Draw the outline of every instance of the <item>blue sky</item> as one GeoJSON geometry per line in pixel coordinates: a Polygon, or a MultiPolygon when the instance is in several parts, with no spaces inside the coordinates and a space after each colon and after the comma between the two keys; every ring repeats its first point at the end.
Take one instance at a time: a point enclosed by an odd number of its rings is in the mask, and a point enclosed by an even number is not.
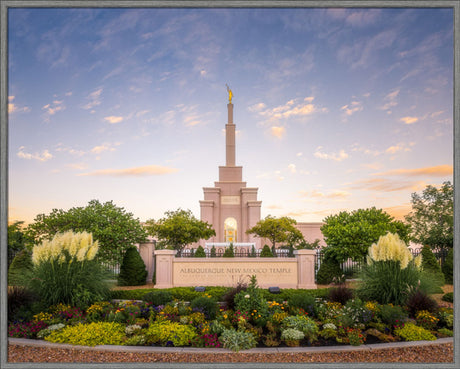
{"type": "Polygon", "coordinates": [[[9,220],[33,221],[36,214],[85,205],[91,200],[112,201],[143,221],[162,217],[166,210],[191,209],[198,218],[203,189],[218,180],[218,165],[225,165],[224,129],[227,117],[227,84],[232,88],[237,140],[236,163],[243,166],[243,178],[249,187],[258,187],[263,215],[290,216],[299,221],[316,222],[340,211],[376,206],[399,218],[410,211],[411,194],[453,178],[453,11],[449,9],[24,9],[9,9],[8,41],[9,63],[9,220]]]}

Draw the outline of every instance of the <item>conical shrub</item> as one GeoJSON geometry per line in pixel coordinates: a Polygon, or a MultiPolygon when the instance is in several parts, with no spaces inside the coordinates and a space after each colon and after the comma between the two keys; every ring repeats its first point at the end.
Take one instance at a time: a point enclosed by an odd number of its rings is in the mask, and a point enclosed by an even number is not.
{"type": "Polygon", "coordinates": [[[142,259],[136,247],[131,247],[126,250],[122,263],[120,267],[120,272],[118,278],[118,285],[123,286],[129,286],[144,285],[146,282],[147,272],[145,264],[142,259]]]}
{"type": "Polygon", "coordinates": [[[24,286],[31,275],[33,267],[31,253],[25,249],[17,254],[14,258],[9,268],[8,273],[8,285],[13,286],[24,286]]]}

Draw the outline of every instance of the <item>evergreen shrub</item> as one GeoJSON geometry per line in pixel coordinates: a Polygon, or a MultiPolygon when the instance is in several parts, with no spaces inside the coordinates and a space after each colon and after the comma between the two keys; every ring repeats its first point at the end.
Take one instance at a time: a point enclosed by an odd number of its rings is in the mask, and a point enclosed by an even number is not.
{"type": "Polygon", "coordinates": [[[264,245],[264,246],[260,254],[260,257],[274,257],[272,251],[268,245],[264,245]]]}
{"type": "Polygon", "coordinates": [[[197,249],[194,255],[194,257],[199,258],[206,258],[206,254],[204,248],[200,245],[197,249]]]}
{"type": "Polygon", "coordinates": [[[8,270],[8,286],[22,286],[27,285],[27,280],[29,280],[32,276],[33,263],[32,262],[31,254],[27,249],[23,249],[15,256],[8,270]]]}
{"type": "Polygon", "coordinates": [[[334,279],[340,278],[343,273],[339,263],[337,260],[327,254],[326,254],[321,264],[316,276],[317,282],[319,284],[326,285],[332,283],[334,279]]]}
{"type": "Polygon", "coordinates": [[[128,248],[125,252],[120,268],[120,272],[118,278],[118,285],[123,286],[131,286],[146,285],[146,278],[148,273],[146,269],[145,264],[140,255],[136,247],[133,246],[128,248]]]}
{"type": "Polygon", "coordinates": [[[215,299],[203,296],[200,296],[191,301],[190,305],[193,311],[197,311],[201,312],[205,314],[206,318],[210,320],[214,320],[216,317],[219,308],[216,300],[215,299]]]}
{"type": "Polygon", "coordinates": [[[230,246],[226,248],[224,253],[223,256],[224,257],[234,257],[234,251],[233,244],[230,244],[230,246]]]}
{"type": "Polygon", "coordinates": [[[166,290],[162,290],[160,289],[158,290],[154,290],[150,292],[143,295],[142,300],[146,302],[149,302],[156,306],[161,305],[165,305],[173,300],[173,298],[170,292],[166,290]]]}
{"type": "Polygon", "coordinates": [[[453,270],[454,272],[453,265],[453,255],[454,251],[452,247],[448,252],[446,256],[446,258],[442,267],[442,271],[444,275],[445,279],[445,283],[452,284],[453,284],[453,270]]]}
{"type": "Polygon", "coordinates": [[[210,257],[216,257],[216,250],[215,246],[212,246],[210,253],[210,257]]]}

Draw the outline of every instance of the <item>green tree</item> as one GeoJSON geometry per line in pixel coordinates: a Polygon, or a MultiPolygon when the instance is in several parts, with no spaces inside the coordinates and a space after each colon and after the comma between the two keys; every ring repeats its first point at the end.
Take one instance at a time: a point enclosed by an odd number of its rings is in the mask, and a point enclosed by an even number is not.
{"type": "Polygon", "coordinates": [[[65,211],[61,209],[53,209],[49,215],[41,214],[37,215],[33,223],[29,225],[26,232],[37,244],[46,239],[51,239],[56,233],[69,231],[80,232],[85,231],[93,234],[94,239],[99,242],[99,247],[98,260],[110,264],[120,264],[122,260],[125,250],[139,243],[147,241],[147,233],[141,224],[139,220],[134,218],[132,213],[126,212],[124,208],[118,207],[111,201],[102,204],[97,200],[91,200],[86,207],[75,207],[65,211]]]}
{"type": "Polygon", "coordinates": [[[297,222],[294,219],[287,217],[276,218],[269,215],[267,217],[259,221],[255,226],[251,228],[246,231],[247,234],[254,234],[258,237],[262,238],[266,238],[270,240],[273,247],[276,247],[276,243],[286,242],[289,240],[296,240],[296,242],[303,240],[303,236],[301,232],[294,226],[297,222]]]}
{"type": "Polygon", "coordinates": [[[274,257],[273,253],[269,246],[265,244],[260,254],[260,257],[274,257]]]}
{"type": "Polygon", "coordinates": [[[10,264],[14,256],[15,255],[26,248],[31,249],[32,245],[31,241],[24,232],[23,228],[24,222],[22,221],[17,221],[7,226],[9,227],[7,228],[8,242],[8,260],[10,264]]]}
{"type": "Polygon", "coordinates": [[[197,249],[194,255],[194,257],[206,258],[206,254],[204,248],[200,245],[197,249]]]}
{"type": "Polygon", "coordinates": [[[363,260],[367,253],[370,246],[378,241],[379,237],[384,235],[389,232],[396,233],[407,243],[409,239],[410,226],[396,220],[383,210],[374,207],[366,209],[359,209],[351,212],[343,211],[336,215],[332,215],[325,218],[324,224],[321,228],[327,247],[324,252],[330,257],[334,257],[339,263],[346,261],[349,257],[356,261],[363,260]]]}
{"type": "Polygon", "coordinates": [[[454,191],[453,184],[447,180],[439,189],[429,184],[423,191],[422,194],[412,193],[412,210],[410,214],[406,216],[406,221],[410,224],[412,229],[411,238],[413,241],[423,245],[427,245],[432,249],[449,249],[453,247],[453,213],[454,191]]]}
{"type": "Polygon", "coordinates": [[[122,263],[120,267],[120,272],[118,276],[118,285],[123,286],[129,286],[146,285],[146,278],[148,273],[144,262],[141,257],[136,247],[132,246],[126,250],[122,263]]]}
{"type": "Polygon", "coordinates": [[[194,217],[190,210],[185,210],[179,209],[175,211],[168,211],[164,214],[167,216],[156,221],[152,219],[147,221],[145,227],[150,235],[157,237],[158,241],[157,245],[161,248],[169,247],[180,252],[183,250],[186,245],[199,241],[201,239],[208,239],[216,234],[209,223],[201,221],[194,217]]]}

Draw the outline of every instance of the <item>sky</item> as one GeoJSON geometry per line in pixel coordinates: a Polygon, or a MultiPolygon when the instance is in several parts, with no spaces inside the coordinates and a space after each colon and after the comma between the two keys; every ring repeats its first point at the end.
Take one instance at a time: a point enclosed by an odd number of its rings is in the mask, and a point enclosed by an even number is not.
{"type": "Polygon", "coordinates": [[[199,219],[204,187],[212,187],[218,179],[218,166],[225,165],[225,125],[227,121],[227,84],[232,88],[236,131],[236,165],[243,165],[243,179],[249,187],[259,187],[258,198],[262,201],[261,216],[289,216],[300,222],[321,222],[329,215],[375,206],[400,219],[411,210],[411,193],[421,193],[427,185],[437,186],[453,178],[453,9],[420,8],[326,9],[198,9],[10,8],[8,13],[9,221],[20,220],[30,224],[38,214],[85,205],[91,200],[112,201],[142,221],[162,218],[167,210],[190,209],[199,219]]]}

